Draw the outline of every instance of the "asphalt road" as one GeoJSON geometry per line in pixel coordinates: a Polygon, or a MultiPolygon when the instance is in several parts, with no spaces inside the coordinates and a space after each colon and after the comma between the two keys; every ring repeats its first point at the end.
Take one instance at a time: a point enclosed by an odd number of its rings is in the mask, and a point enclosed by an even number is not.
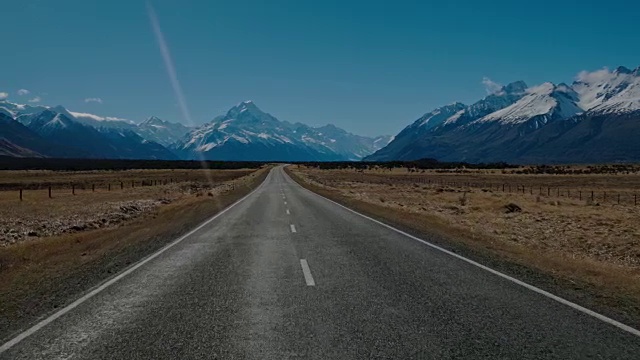
{"type": "Polygon", "coordinates": [[[1,359],[185,359],[189,358],[270,359],[299,358],[328,359],[411,358],[426,359],[459,358],[518,359],[640,359],[640,337],[604,321],[358,215],[304,189],[292,181],[281,168],[275,168],[257,190],[213,220],[153,258],[91,294],[34,329],[18,342],[3,345],[1,359]]]}

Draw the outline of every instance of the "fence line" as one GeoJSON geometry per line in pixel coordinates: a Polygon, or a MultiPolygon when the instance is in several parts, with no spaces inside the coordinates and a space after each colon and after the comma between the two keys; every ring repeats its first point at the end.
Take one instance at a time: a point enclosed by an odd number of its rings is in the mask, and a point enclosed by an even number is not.
{"type": "MultiPolygon", "coordinates": [[[[47,190],[48,198],[53,198],[54,190],[59,191],[71,190],[71,194],[75,196],[77,192],[76,190],[81,190],[86,191],[88,184],[86,183],[76,184],[72,183],[69,185],[54,186],[50,184],[31,184],[23,186],[18,189],[19,196],[19,200],[23,201],[28,191],[36,191],[47,190]],[[33,187],[37,185],[37,189],[33,187]]],[[[162,179],[158,180],[150,179],[135,181],[137,180],[131,180],[131,187],[132,189],[138,186],[142,187],[151,186],[155,186],[171,184],[181,182],[187,182],[192,181],[195,179],[186,178],[181,180],[171,178],[167,179],[162,179]]],[[[121,191],[125,189],[125,181],[112,181],[114,182],[101,183],[107,191],[112,191],[112,183],[119,183],[121,191]]],[[[91,183],[90,189],[92,193],[101,187],[96,187],[96,183],[91,183]]],[[[0,192],[16,191],[7,189],[8,190],[0,190],[0,192]]]]}
{"type": "Polygon", "coordinates": [[[452,181],[449,179],[435,179],[424,177],[379,177],[377,176],[367,179],[364,173],[360,178],[362,182],[376,183],[381,184],[425,184],[434,187],[474,188],[498,192],[541,196],[571,199],[582,201],[588,201],[594,203],[605,203],[622,204],[638,206],[638,194],[634,191],[621,191],[595,190],[582,188],[563,186],[533,185],[519,185],[511,183],[501,182],[482,182],[452,181]]]}

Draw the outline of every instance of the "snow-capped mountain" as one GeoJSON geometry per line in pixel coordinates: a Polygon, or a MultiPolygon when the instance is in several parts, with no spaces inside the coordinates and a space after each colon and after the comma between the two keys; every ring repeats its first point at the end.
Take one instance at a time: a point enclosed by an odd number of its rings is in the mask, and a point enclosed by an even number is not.
{"type": "Polygon", "coordinates": [[[528,88],[521,82],[514,83],[476,103],[463,109],[434,127],[419,131],[420,119],[408,126],[387,146],[366,159],[371,161],[410,160],[428,157],[446,161],[490,162],[503,161],[526,163],[535,162],[604,162],[640,160],[640,146],[637,140],[640,133],[640,67],[633,70],[620,67],[613,71],[606,69],[593,72],[581,72],[572,85],[547,83],[528,88]]]}
{"type": "Polygon", "coordinates": [[[47,141],[60,147],[74,150],[75,156],[87,158],[154,159],[170,159],[176,157],[161,145],[145,140],[132,131],[108,128],[97,129],[79,122],[62,113],[57,113],[52,108],[44,111],[33,117],[29,123],[28,128],[47,140],[47,141]]]}
{"type": "Polygon", "coordinates": [[[579,106],[583,109],[591,112],[604,114],[609,113],[625,113],[640,110],[640,66],[634,70],[621,66],[614,71],[602,70],[590,73],[584,73],[579,74],[577,79],[572,86],[577,93],[580,99],[579,106]]]}
{"type": "Polygon", "coordinates": [[[183,137],[191,128],[177,123],[161,120],[156,117],[152,117],[139,124],[137,124],[132,121],[116,117],[102,116],[86,113],[71,111],[61,105],[55,106],[50,106],[21,104],[17,104],[6,101],[0,101],[0,111],[13,118],[24,125],[29,126],[33,119],[38,118],[43,112],[50,112],[64,115],[66,119],[72,120],[83,125],[91,127],[100,132],[108,134],[114,131],[119,131],[133,139],[139,137],[148,142],[155,142],[164,146],[168,146],[174,143],[183,137]],[[136,134],[135,136],[130,133],[136,134]]]}
{"type": "MultiPolygon", "coordinates": [[[[252,101],[245,101],[230,109],[227,113],[200,127],[193,128],[163,120],[153,116],[138,124],[121,119],[71,111],[62,106],[36,106],[16,104],[0,100],[0,114],[23,126],[24,130],[31,131],[34,139],[47,144],[47,151],[31,151],[34,156],[125,158],[194,159],[202,158],[225,160],[277,160],[290,161],[359,160],[388,144],[392,137],[384,136],[372,138],[351,134],[333,125],[314,128],[303,124],[281,121],[262,111],[252,101]]],[[[12,145],[11,153],[29,154],[26,150],[37,148],[35,143],[23,151],[12,145]]]]}
{"type": "Polygon", "coordinates": [[[7,111],[0,110],[0,155],[4,156],[27,157],[42,157],[54,152],[57,155],[62,155],[56,147],[45,139],[22,124],[14,120],[11,114],[7,111]]]}
{"type": "Polygon", "coordinates": [[[71,112],[60,106],[52,107],[22,105],[0,102],[0,115],[3,120],[0,124],[0,138],[1,136],[0,154],[16,156],[66,157],[87,158],[154,159],[175,159],[177,156],[161,145],[144,139],[131,130],[111,127],[95,127],[85,124],[74,117],[71,112]]]}
{"type": "Polygon", "coordinates": [[[522,98],[526,93],[526,83],[519,81],[504,86],[498,91],[469,106],[457,102],[434,110],[424,115],[400,132],[388,145],[366,159],[372,161],[385,161],[389,159],[403,159],[407,157],[414,157],[410,154],[416,151],[415,145],[431,134],[445,132],[452,129],[463,126],[513,104],[522,98]]]}
{"type": "Polygon", "coordinates": [[[135,131],[141,136],[147,140],[154,141],[164,146],[169,146],[181,140],[193,128],[177,123],[166,121],[154,116],[152,116],[147,119],[138,125],[135,131]]]}
{"type": "Polygon", "coordinates": [[[285,121],[281,121],[269,114],[262,111],[252,101],[245,101],[230,109],[225,115],[217,117],[211,122],[191,131],[183,140],[174,145],[173,149],[184,157],[191,158],[203,157],[207,159],[224,160],[246,160],[321,161],[357,160],[375,151],[376,144],[375,139],[354,135],[332,125],[316,128],[298,123],[293,124],[285,121]]]}
{"type": "Polygon", "coordinates": [[[571,88],[565,84],[555,85],[548,82],[541,85],[530,88],[526,90],[526,95],[511,105],[496,111],[477,120],[479,123],[486,122],[496,121],[502,124],[518,124],[530,121],[536,121],[543,125],[550,121],[569,118],[583,111],[577,104],[579,100],[576,92],[571,88]]]}

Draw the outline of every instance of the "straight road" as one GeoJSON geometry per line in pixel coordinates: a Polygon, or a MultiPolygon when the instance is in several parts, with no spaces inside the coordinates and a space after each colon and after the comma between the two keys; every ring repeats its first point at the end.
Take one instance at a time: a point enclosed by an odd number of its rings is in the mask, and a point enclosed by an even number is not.
{"type": "Polygon", "coordinates": [[[160,254],[75,303],[75,307],[58,313],[21,337],[2,346],[1,359],[185,359],[189,358],[270,359],[297,358],[328,359],[410,358],[427,359],[457,358],[518,359],[582,359],[587,358],[640,359],[640,337],[623,329],[409,237],[337,205],[298,186],[278,166],[255,192],[160,254]]]}

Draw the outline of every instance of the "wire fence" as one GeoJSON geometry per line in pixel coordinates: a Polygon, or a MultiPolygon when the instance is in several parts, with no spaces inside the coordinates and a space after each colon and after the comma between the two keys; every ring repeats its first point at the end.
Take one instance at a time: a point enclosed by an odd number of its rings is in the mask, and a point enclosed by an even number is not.
{"type": "Polygon", "coordinates": [[[27,194],[32,191],[40,191],[47,190],[48,198],[52,198],[57,194],[63,193],[75,195],[81,192],[113,191],[129,189],[133,189],[137,187],[144,187],[165,185],[193,181],[193,179],[176,179],[171,178],[156,180],[151,179],[139,180],[106,181],[90,183],[86,182],[76,183],[42,183],[20,184],[5,184],[0,189],[3,192],[15,191],[20,201],[24,200],[27,194]]]}
{"type": "Polygon", "coordinates": [[[613,204],[638,206],[638,191],[631,189],[591,189],[587,187],[563,186],[544,184],[519,184],[511,182],[482,181],[478,182],[470,181],[462,181],[432,177],[416,176],[412,175],[387,177],[379,176],[367,176],[363,174],[361,177],[350,177],[349,180],[369,183],[390,185],[399,184],[407,185],[420,184],[435,187],[446,187],[462,189],[477,189],[481,191],[541,196],[552,198],[563,198],[569,200],[583,201],[595,204],[613,204]]]}

